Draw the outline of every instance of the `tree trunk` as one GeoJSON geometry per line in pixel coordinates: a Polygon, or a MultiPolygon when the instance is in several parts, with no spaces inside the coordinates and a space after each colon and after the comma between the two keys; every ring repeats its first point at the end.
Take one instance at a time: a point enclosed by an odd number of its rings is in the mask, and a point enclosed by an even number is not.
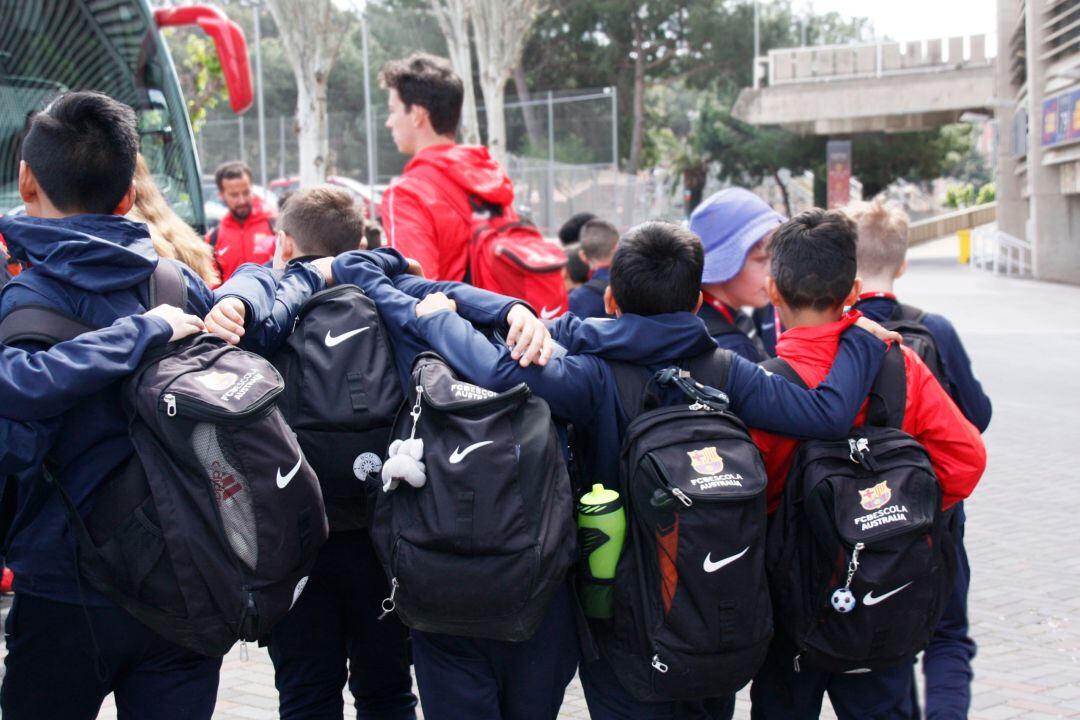
{"type": "Polygon", "coordinates": [[[683,177],[684,187],[686,194],[686,214],[688,217],[701,202],[707,178],[707,171],[705,165],[697,165],[683,170],[683,177]]]}
{"type": "Polygon", "coordinates": [[[329,149],[327,127],[327,84],[325,76],[309,77],[301,73],[297,73],[297,123],[300,164],[300,183],[302,187],[325,182],[329,149]]]}
{"type": "Polygon", "coordinates": [[[522,112],[527,134],[530,140],[531,147],[535,149],[546,147],[546,139],[541,129],[535,113],[536,108],[530,104],[531,96],[527,84],[525,72],[521,62],[515,66],[513,78],[518,97],[522,104],[522,112]]]}
{"type": "Polygon", "coordinates": [[[781,192],[785,209],[785,213],[788,218],[792,217],[792,211],[788,189],[780,177],[778,169],[773,169],[773,176],[781,192]]]}
{"type": "Polygon", "coordinates": [[[644,104],[646,63],[642,47],[643,43],[640,30],[635,24],[634,31],[634,46],[635,50],[634,69],[632,130],[627,172],[635,175],[639,168],[640,163],[643,139],[645,109],[644,104]]]}
{"type": "Polygon", "coordinates": [[[491,155],[501,165],[505,165],[506,155],[505,94],[505,78],[501,76],[493,77],[483,73],[480,78],[482,92],[484,99],[485,114],[487,135],[486,144],[491,155]]]}
{"type": "Polygon", "coordinates": [[[466,144],[479,144],[480,138],[474,79],[473,74],[472,51],[469,35],[469,10],[466,0],[429,0],[436,19],[447,43],[451,63],[463,82],[463,102],[460,133],[461,141],[466,144]]]}

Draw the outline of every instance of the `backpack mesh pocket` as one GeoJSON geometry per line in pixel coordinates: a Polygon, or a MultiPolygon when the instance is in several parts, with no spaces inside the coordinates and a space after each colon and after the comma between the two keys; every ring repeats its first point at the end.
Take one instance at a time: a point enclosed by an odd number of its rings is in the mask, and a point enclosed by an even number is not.
{"type": "Polygon", "coordinates": [[[249,480],[235,465],[241,464],[230,458],[228,439],[225,435],[224,429],[212,423],[198,423],[191,434],[193,448],[199,462],[210,480],[216,503],[227,539],[235,555],[252,571],[256,569],[258,561],[258,541],[252,496],[249,480]]]}

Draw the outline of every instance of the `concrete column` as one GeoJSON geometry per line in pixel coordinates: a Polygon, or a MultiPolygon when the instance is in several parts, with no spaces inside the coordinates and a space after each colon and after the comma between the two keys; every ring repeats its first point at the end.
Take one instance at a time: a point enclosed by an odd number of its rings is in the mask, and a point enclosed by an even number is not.
{"type": "Polygon", "coordinates": [[[1015,114],[1015,101],[1018,89],[1013,87],[1010,80],[1009,43],[1016,29],[1019,10],[1019,0],[997,0],[997,39],[998,45],[995,78],[995,117],[998,133],[996,172],[997,221],[999,229],[1015,237],[1026,238],[1027,201],[1022,198],[1020,182],[1016,175],[1017,162],[1012,152],[1012,137],[1015,114]]]}
{"type": "Polygon", "coordinates": [[[1046,63],[1037,59],[1042,52],[1043,41],[1049,31],[1043,28],[1045,10],[1049,0],[1026,0],[1027,78],[1029,113],[1029,134],[1028,171],[1030,194],[1030,226],[1033,232],[1033,266],[1035,276],[1041,280],[1080,283],[1080,237],[1075,237],[1071,231],[1070,199],[1061,193],[1059,168],[1055,166],[1043,166],[1041,142],[1042,115],[1041,108],[1046,82],[1046,63]]]}

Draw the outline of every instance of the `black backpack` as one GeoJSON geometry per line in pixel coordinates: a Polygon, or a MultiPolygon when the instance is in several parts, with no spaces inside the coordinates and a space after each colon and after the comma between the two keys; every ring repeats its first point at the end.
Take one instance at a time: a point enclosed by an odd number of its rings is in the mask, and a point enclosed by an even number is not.
{"type": "Polygon", "coordinates": [[[713,387],[723,387],[731,360],[730,352],[721,349],[688,364],[689,373],[669,368],[648,381],[640,367],[613,364],[623,409],[632,419],[622,441],[618,488],[627,511],[627,538],[615,572],[613,618],[592,626],[600,649],[625,688],[640,701],[669,701],[701,699],[732,694],[752,679],[764,659],[772,634],[772,614],[765,571],[766,531],[766,472],[760,455],[743,423],[727,410],[728,396],[713,387]],[[658,407],[652,383],[679,388],[689,402],[658,407]],[[694,378],[708,381],[712,388],[696,382],[694,378]]]}
{"type": "Polygon", "coordinates": [[[395,608],[405,625],[417,630],[497,640],[522,641],[531,638],[548,609],[553,593],[565,582],[576,553],[573,499],[563,453],[546,402],[534,396],[524,383],[498,394],[461,380],[438,355],[423,353],[417,359],[412,370],[412,390],[394,425],[393,438],[404,439],[413,436],[423,439],[427,483],[418,489],[404,483],[388,493],[379,492],[372,529],[374,545],[391,583],[391,597],[383,604],[387,613],[395,608]]]}
{"type": "MultiPolygon", "coordinates": [[[[804,664],[831,672],[854,672],[883,669],[909,660],[928,643],[951,591],[956,562],[947,516],[941,509],[942,494],[925,447],[901,430],[907,393],[903,352],[894,344],[871,390],[865,425],[851,429],[847,438],[835,441],[802,441],[793,461],[779,508],[770,525],[768,568],[778,623],[794,646],[794,669],[804,664]]],[[[774,358],[763,366],[806,387],[788,363],[774,358]]]]}
{"type": "Polygon", "coordinates": [[[882,323],[885,328],[899,332],[903,339],[903,344],[916,352],[945,390],[951,394],[951,389],[935,339],[923,323],[927,313],[919,308],[901,303],[897,303],[889,318],[882,323]]]}
{"type": "Polygon", "coordinates": [[[377,478],[396,414],[403,401],[401,385],[383,323],[373,301],[354,285],[342,285],[314,294],[297,313],[293,332],[272,360],[286,384],[278,404],[291,428],[296,432],[303,451],[319,479],[332,532],[368,527],[369,496],[377,478]]]}
{"type": "MultiPolygon", "coordinates": [[[[265,636],[301,594],[318,550],[328,533],[318,481],[275,403],[283,388],[280,374],[264,359],[202,334],[150,353],[122,390],[134,453],[94,495],[94,508],[84,522],[62,485],[55,483],[77,541],[77,564],[82,577],[138,620],[172,643],[207,656],[223,656],[237,640],[253,641],[265,636]]],[[[13,311],[3,323],[5,341],[31,340],[53,344],[91,329],[49,308],[27,308],[13,311]]],[[[161,259],[150,282],[150,305],[164,301],[185,307],[183,276],[173,262],[161,259]]]]}

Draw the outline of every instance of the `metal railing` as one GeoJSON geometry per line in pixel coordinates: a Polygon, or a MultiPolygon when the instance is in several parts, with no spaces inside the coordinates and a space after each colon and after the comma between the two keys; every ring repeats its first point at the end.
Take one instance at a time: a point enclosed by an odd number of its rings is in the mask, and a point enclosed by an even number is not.
{"type": "Polygon", "coordinates": [[[991,65],[996,51],[996,41],[992,35],[979,34],[966,37],[961,36],[945,39],[934,39],[906,42],[884,42],[774,49],[755,60],[754,75],[754,87],[759,88],[763,77],[770,86],[786,84],[869,78],[991,65]]]}
{"type": "Polygon", "coordinates": [[[909,227],[909,246],[914,246],[953,234],[960,230],[976,228],[995,222],[996,218],[996,202],[991,202],[938,215],[911,223],[909,227]]]}
{"type": "Polygon", "coordinates": [[[972,238],[971,266],[1011,277],[1032,277],[1032,245],[1029,241],[1013,236],[998,229],[994,226],[984,226],[976,229],[972,238]]]}

